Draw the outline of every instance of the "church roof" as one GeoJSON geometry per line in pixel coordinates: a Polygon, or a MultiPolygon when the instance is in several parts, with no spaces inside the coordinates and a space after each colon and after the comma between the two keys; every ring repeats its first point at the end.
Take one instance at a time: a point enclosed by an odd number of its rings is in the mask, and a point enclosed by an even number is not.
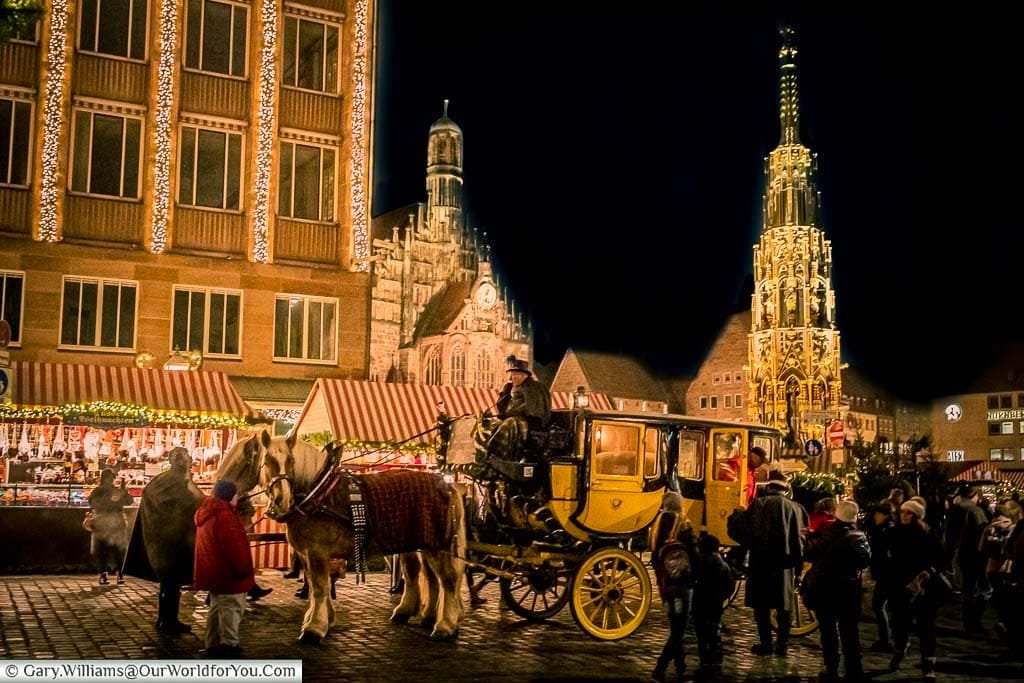
{"type": "Polygon", "coordinates": [[[462,312],[470,295],[472,281],[467,279],[449,283],[429,300],[417,321],[413,336],[415,340],[444,333],[462,312]]]}
{"type": "Polygon", "coordinates": [[[371,223],[372,239],[390,240],[394,226],[400,227],[400,237],[404,235],[405,230],[409,225],[409,214],[418,215],[420,203],[412,203],[386,212],[372,218],[371,223]]]}
{"type": "MultiPolygon", "coordinates": [[[[586,389],[592,393],[603,393],[619,398],[659,401],[669,401],[669,397],[663,384],[655,379],[644,365],[633,358],[624,355],[568,349],[552,385],[553,390],[562,383],[571,384],[576,381],[570,374],[567,363],[573,356],[586,380],[586,389]],[[563,367],[567,369],[566,374],[562,372],[563,367]]],[[[565,386],[557,390],[573,391],[575,386],[565,386]]]]}
{"type": "Polygon", "coordinates": [[[462,134],[461,128],[453,121],[446,116],[448,115],[444,115],[433,123],[430,128],[430,134],[444,130],[449,130],[455,132],[461,136],[462,134]]]}

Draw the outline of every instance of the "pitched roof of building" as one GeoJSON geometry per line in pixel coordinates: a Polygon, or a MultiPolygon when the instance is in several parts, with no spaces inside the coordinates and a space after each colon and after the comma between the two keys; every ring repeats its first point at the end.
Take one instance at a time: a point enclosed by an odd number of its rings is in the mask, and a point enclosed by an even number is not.
{"type": "Polygon", "coordinates": [[[400,227],[400,236],[404,235],[404,231],[409,225],[409,214],[417,215],[419,208],[419,203],[412,203],[391,210],[372,218],[371,223],[371,231],[373,239],[391,240],[393,227],[400,227]]]}
{"type": "Polygon", "coordinates": [[[473,282],[466,279],[449,283],[429,300],[417,321],[413,336],[414,340],[445,333],[450,325],[456,320],[463,310],[469,297],[473,282]]]}
{"type": "MultiPolygon", "coordinates": [[[[636,359],[622,355],[569,349],[563,359],[563,365],[572,353],[574,355],[588,383],[588,391],[598,393],[604,393],[619,398],[627,398],[645,400],[668,401],[669,397],[664,385],[653,377],[645,366],[636,359]]],[[[557,381],[557,375],[553,386],[557,381]]]]}

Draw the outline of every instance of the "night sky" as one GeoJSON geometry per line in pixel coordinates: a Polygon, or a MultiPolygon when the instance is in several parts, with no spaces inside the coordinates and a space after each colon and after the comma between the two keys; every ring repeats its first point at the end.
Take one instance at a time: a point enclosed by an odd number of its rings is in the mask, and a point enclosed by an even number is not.
{"type": "Polygon", "coordinates": [[[470,224],[487,233],[498,275],[535,324],[535,355],[538,363],[558,362],[567,347],[634,354],[664,376],[693,374],[730,313],[750,306],[752,250],[759,233],[764,156],[777,144],[777,23],[791,20],[799,30],[802,140],[818,154],[825,230],[833,245],[835,287],[844,359],[899,396],[925,398],[953,391],[970,380],[989,358],[992,343],[1024,339],[1020,304],[1022,136],[1016,25],[1005,16],[914,16],[849,5],[849,13],[803,12],[798,7],[762,14],[731,12],[690,3],[677,10],[638,0],[603,9],[592,3],[380,0],[376,105],[374,214],[425,198],[426,136],[446,97],[465,136],[465,193],[470,224]]]}

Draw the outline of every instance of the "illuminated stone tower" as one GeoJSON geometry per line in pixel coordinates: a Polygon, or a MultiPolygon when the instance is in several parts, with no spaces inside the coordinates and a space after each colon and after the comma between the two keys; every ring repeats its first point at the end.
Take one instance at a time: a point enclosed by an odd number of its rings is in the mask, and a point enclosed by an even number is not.
{"type": "Polygon", "coordinates": [[[780,29],[782,42],[779,54],[781,140],[765,162],[767,185],[763,201],[763,224],[759,242],[753,249],[755,291],[752,297],[751,333],[749,337],[750,397],[748,403],[751,419],[784,429],[791,448],[808,435],[801,430],[805,410],[838,412],[841,393],[840,362],[840,336],[835,324],[835,297],[832,285],[832,251],[820,224],[820,195],[816,187],[817,155],[800,142],[795,32],[790,26],[780,29]]]}

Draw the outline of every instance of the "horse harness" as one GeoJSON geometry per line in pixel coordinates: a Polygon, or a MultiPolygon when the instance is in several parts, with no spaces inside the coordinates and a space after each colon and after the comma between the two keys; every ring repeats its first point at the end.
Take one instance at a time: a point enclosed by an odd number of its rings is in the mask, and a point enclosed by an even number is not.
{"type": "Polygon", "coordinates": [[[287,524],[301,517],[324,516],[353,531],[353,569],[357,576],[357,582],[365,582],[366,564],[367,518],[365,501],[357,477],[352,477],[346,469],[340,466],[341,450],[328,449],[327,459],[307,493],[298,491],[287,473],[276,475],[269,481],[265,490],[269,492],[275,484],[286,480],[292,487],[292,505],[284,512],[268,516],[280,523],[287,524]],[[331,500],[332,494],[339,493],[347,487],[347,496],[342,496],[342,502],[347,498],[347,505],[337,506],[338,500],[331,500]]]}

